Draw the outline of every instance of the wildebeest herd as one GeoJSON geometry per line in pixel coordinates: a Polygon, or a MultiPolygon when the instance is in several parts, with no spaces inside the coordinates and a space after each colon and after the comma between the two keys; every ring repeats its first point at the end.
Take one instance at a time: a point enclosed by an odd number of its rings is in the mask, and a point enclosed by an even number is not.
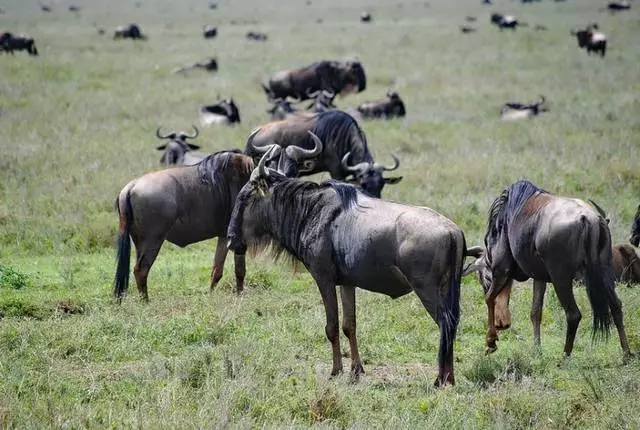
{"type": "MultiPolygon", "coordinates": [[[[114,296],[121,301],[128,287],[132,241],[136,254],[133,272],[138,291],[144,300],[149,300],[147,278],[164,240],[182,247],[211,238],[218,238],[210,278],[210,290],[220,282],[228,249],[234,252],[236,292],[244,291],[245,253],[252,248],[270,248],[276,256],[284,253],[303,263],[317,284],[326,312],[326,335],[332,346],[332,376],[343,371],[339,332],[337,285],[343,309],[342,329],[349,341],[352,373],[356,377],[364,372],[356,338],[355,287],[396,297],[414,292],[440,329],[437,386],[454,382],[454,343],[460,316],[461,277],[476,272],[484,291],[487,310],[486,352],[497,350],[498,330],[510,327],[509,299],[513,282],[533,279],[532,320],[535,345],[539,345],[542,308],[547,283],[551,283],[566,315],[567,326],[564,354],[570,356],[581,316],[573,294],[573,281],[583,280],[592,309],[594,334],[606,334],[614,323],[625,357],[632,355],[623,321],[622,305],[615,291],[615,281],[640,282],[640,205],[631,229],[630,244],[612,245],[606,213],[593,202],[554,195],[523,179],[507,186],[490,205],[484,245],[468,247],[463,230],[451,220],[431,209],[382,200],[383,188],[403,180],[387,174],[400,168],[400,159],[391,153],[392,165],[376,162],[359,119],[397,119],[407,115],[405,104],[396,90],[389,90],[383,99],[362,103],[349,113],[334,106],[335,97],[367,90],[367,79],[363,63],[353,59],[346,61],[322,60],[300,68],[278,72],[262,85],[272,120],[258,126],[248,136],[243,150],[227,150],[208,154],[193,142],[200,134],[195,125],[192,133],[156,131],[163,168],[128,182],[116,198],[119,226],[114,296]],[[318,184],[300,177],[327,171],[332,179],[318,184]],[[306,110],[294,105],[311,100],[306,110]],[[474,257],[473,263],[465,264],[465,257],[474,257]]],[[[233,98],[229,97],[200,108],[200,126],[240,124],[240,112],[233,98]]],[[[500,111],[503,120],[529,119],[549,110],[544,95],[532,103],[507,102],[500,111]]],[[[608,41],[595,23],[573,32],[581,48],[605,56],[608,41]]],[[[33,38],[5,33],[0,36],[0,50],[10,53],[19,49],[38,56],[33,38]]],[[[115,29],[113,39],[147,39],[136,23],[115,29]]],[[[527,25],[512,16],[493,13],[489,20],[502,30],[527,25]]],[[[219,67],[216,58],[177,70],[199,68],[214,72],[219,67]]],[[[251,32],[246,35],[250,40],[267,41],[267,34],[251,32]]],[[[208,39],[216,37],[217,27],[204,27],[203,36],[208,39]]],[[[363,16],[362,22],[371,22],[371,15],[363,16]]]]}

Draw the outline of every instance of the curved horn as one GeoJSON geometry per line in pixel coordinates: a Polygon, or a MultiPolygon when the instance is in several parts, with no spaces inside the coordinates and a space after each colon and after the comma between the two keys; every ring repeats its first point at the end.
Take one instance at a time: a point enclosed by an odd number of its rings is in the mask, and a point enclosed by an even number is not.
{"type": "MultiPolygon", "coordinates": [[[[290,96],[287,97],[289,97],[293,100],[289,103],[296,104],[297,104],[303,101],[301,97],[299,97],[299,96],[295,98],[290,96]]],[[[287,100],[282,100],[285,101],[287,100]]]]}
{"type": "Polygon", "coordinates": [[[383,171],[393,171],[397,169],[399,167],[400,163],[398,158],[393,154],[391,154],[392,159],[393,157],[394,162],[394,166],[392,167],[385,167],[384,165],[377,163],[375,163],[374,167],[381,167],[383,171]]]}
{"type": "Polygon", "coordinates": [[[350,172],[359,172],[364,170],[368,167],[369,163],[365,162],[359,163],[353,166],[349,166],[348,161],[351,154],[351,152],[348,152],[342,159],[341,164],[344,169],[350,172]]]}
{"type": "Polygon", "coordinates": [[[306,92],[307,97],[312,98],[316,98],[319,93],[320,95],[321,90],[318,90],[314,92],[310,93],[311,87],[307,88],[305,92],[306,92]]]}
{"type": "Polygon", "coordinates": [[[194,139],[199,136],[199,132],[198,128],[194,125],[192,125],[193,131],[194,129],[194,134],[192,135],[188,135],[185,133],[183,133],[183,136],[190,139],[194,139]]]}
{"type": "Polygon", "coordinates": [[[309,150],[303,148],[295,145],[291,145],[286,148],[286,154],[291,158],[297,161],[304,159],[312,158],[318,156],[323,150],[323,142],[312,131],[307,131],[315,143],[315,147],[313,149],[309,150]]]}
{"type": "Polygon", "coordinates": [[[160,139],[174,139],[175,137],[175,133],[173,132],[166,135],[161,135],[160,133],[161,127],[158,127],[156,131],[156,136],[160,139]]]}
{"type": "Polygon", "coordinates": [[[271,155],[271,150],[274,148],[270,148],[268,152],[263,155],[259,162],[257,167],[253,171],[250,178],[250,181],[254,181],[261,177],[268,177],[269,173],[266,167],[266,163],[267,159],[269,159],[271,155]]]}
{"type": "Polygon", "coordinates": [[[336,94],[334,92],[324,89],[322,90],[322,94],[326,97],[331,99],[335,98],[336,94]]]}

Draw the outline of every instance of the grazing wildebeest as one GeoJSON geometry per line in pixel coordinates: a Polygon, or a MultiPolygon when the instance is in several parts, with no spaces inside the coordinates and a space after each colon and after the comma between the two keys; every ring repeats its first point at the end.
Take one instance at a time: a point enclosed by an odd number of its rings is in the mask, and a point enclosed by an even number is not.
{"type": "Polygon", "coordinates": [[[360,21],[365,23],[369,23],[372,21],[372,17],[370,13],[368,12],[362,12],[360,16],[360,21]]]}
{"type": "Polygon", "coordinates": [[[228,98],[211,105],[206,105],[200,108],[201,120],[201,126],[220,125],[233,125],[241,122],[238,108],[233,99],[234,98],[228,98]]]}
{"type": "Polygon", "coordinates": [[[629,238],[630,243],[636,247],[640,246],[640,205],[639,205],[636,212],[632,226],[630,240],[629,238]]]}
{"type": "Polygon", "coordinates": [[[375,101],[365,102],[358,106],[357,110],[362,117],[367,119],[380,118],[387,119],[400,117],[404,117],[406,114],[405,105],[397,92],[389,89],[386,94],[387,99],[375,101]]]}
{"type": "Polygon", "coordinates": [[[132,23],[127,25],[117,27],[114,33],[113,39],[126,39],[128,38],[134,40],[146,40],[147,36],[142,33],[140,28],[136,23],[132,23]]]}
{"type": "Polygon", "coordinates": [[[464,25],[459,27],[461,32],[465,34],[472,33],[477,31],[476,28],[470,26],[464,25]]]}
{"type": "MultiPolygon", "coordinates": [[[[531,312],[534,334],[534,344],[540,347],[540,328],[542,307],[547,283],[552,282],[558,299],[566,314],[567,326],[564,352],[567,357],[571,354],[576,333],[582,315],[576,304],[572,288],[573,280],[579,277],[584,281],[593,313],[593,334],[608,334],[612,317],[618,331],[621,346],[626,357],[631,355],[623,323],[622,305],[615,291],[610,234],[607,222],[594,207],[579,199],[555,196],[524,180],[520,180],[506,188],[491,205],[485,243],[486,251],[464,274],[477,270],[484,290],[488,313],[487,354],[496,351],[498,338],[495,321],[496,296],[501,293],[507,295],[505,302],[508,307],[508,294],[514,279],[521,282],[533,278],[533,300],[531,312]]],[[[508,315],[508,309],[502,313],[508,315]]]]}
{"type": "Polygon", "coordinates": [[[229,249],[241,255],[249,247],[272,246],[277,255],[284,251],[303,263],[316,282],[325,307],[326,319],[325,333],[332,346],[333,360],[331,376],[343,371],[340,344],[336,286],[340,285],[343,313],[343,332],[349,340],[351,355],[351,374],[356,377],[364,372],[356,339],[355,287],[384,294],[396,298],[414,291],[431,317],[440,326],[439,372],[434,385],[454,384],[453,349],[459,317],[460,283],[462,267],[466,249],[464,234],[454,223],[433,210],[394,203],[373,198],[359,191],[353,185],[332,181],[320,184],[287,177],[264,166],[268,152],[260,161],[250,180],[239,193],[228,228],[229,249]]]}
{"type": "Polygon", "coordinates": [[[279,72],[270,79],[267,86],[262,86],[269,99],[292,97],[306,100],[310,98],[308,93],[324,89],[337,94],[345,95],[354,91],[361,92],[366,89],[366,77],[363,67],[359,61],[340,62],[336,61],[321,61],[298,69],[288,70],[279,72]]]}
{"type": "Polygon", "coordinates": [[[218,63],[216,57],[212,57],[207,60],[200,62],[195,63],[192,65],[183,67],[175,70],[173,73],[181,73],[192,70],[197,69],[201,69],[210,72],[216,72],[218,69],[218,63]]]}
{"type": "Polygon", "coordinates": [[[374,197],[380,197],[384,184],[397,184],[403,177],[383,177],[384,171],[396,170],[399,166],[399,160],[393,155],[395,165],[389,168],[375,162],[373,156],[369,150],[365,134],[352,116],[338,110],[308,115],[292,115],[281,121],[270,122],[254,130],[247,141],[245,153],[255,158],[254,162],[266,152],[272,143],[285,148],[290,145],[308,149],[314,147],[314,142],[309,136],[308,131],[312,132],[321,139],[324,145],[322,153],[313,158],[307,158],[297,173],[286,172],[287,176],[307,175],[327,171],[333,179],[344,180],[353,175],[352,181],[374,197]]]}
{"type": "Polygon", "coordinates": [[[612,260],[614,273],[616,281],[632,284],[640,284],[640,256],[637,248],[629,244],[619,244],[612,247],[612,260]]]}
{"type": "Polygon", "coordinates": [[[156,132],[156,137],[160,139],[166,139],[170,140],[168,143],[160,145],[156,149],[164,152],[159,162],[166,167],[177,165],[195,165],[208,155],[195,151],[201,147],[186,141],[189,139],[195,139],[199,134],[197,127],[193,126],[194,134],[190,135],[184,132],[173,132],[162,135],[159,127],[156,132]]]}
{"type": "Polygon", "coordinates": [[[266,41],[268,37],[266,33],[260,32],[250,31],[246,33],[246,38],[250,40],[257,41],[266,41]]]}
{"type": "Polygon", "coordinates": [[[319,90],[314,92],[308,92],[309,98],[313,99],[313,102],[307,106],[307,110],[314,113],[324,112],[338,108],[332,103],[336,96],[336,94],[330,91],[324,90],[319,90]]]}
{"type": "Polygon", "coordinates": [[[536,116],[540,113],[549,111],[548,107],[545,105],[546,101],[544,96],[540,94],[540,100],[530,104],[524,104],[516,102],[508,102],[502,105],[500,112],[501,119],[507,121],[515,121],[525,119],[529,119],[536,116]]]}
{"type": "Polygon", "coordinates": [[[38,56],[38,51],[36,47],[34,39],[26,35],[20,35],[16,36],[9,32],[6,32],[0,35],[0,52],[4,52],[14,54],[14,51],[19,51],[26,50],[30,56],[38,56]]]}
{"type": "Polygon", "coordinates": [[[203,27],[203,36],[205,39],[209,39],[214,38],[217,36],[217,27],[207,25],[203,27]]]}
{"type": "Polygon", "coordinates": [[[523,26],[525,24],[518,21],[514,16],[510,15],[504,15],[496,13],[491,14],[491,23],[497,26],[501,30],[507,28],[514,30],[519,26],[523,26]]]}
{"type": "Polygon", "coordinates": [[[579,47],[585,49],[589,55],[593,52],[597,54],[600,53],[601,57],[605,57],[607,46],[607,40],[606,35],[598,31],[598,27],[597,24],[591,24],[584,29],[571,31],[571,35],[576,36],[579,47]]]}
{"type": "Polygon", "coordinates": [[[287,99],[276,99],[271,101],[272,107],[266,110],[271,115],[271,119],[274,121],[283,120],[289,116],[298,112],[292,105],[301,101],[299,100],[290,101],[287,99]]]}

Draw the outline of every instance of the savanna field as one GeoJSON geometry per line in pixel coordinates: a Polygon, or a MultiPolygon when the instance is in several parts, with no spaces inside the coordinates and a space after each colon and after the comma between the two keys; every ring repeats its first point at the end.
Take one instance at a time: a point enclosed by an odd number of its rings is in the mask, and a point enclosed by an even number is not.
{"type": "MultiPolygon", "coordinates": [[[[640,360],[636,357],[624,365],[615,329],[607,342],[591,342],[592,312],[583,286],[574,289],[583,316],[571,359],[562,359],[566,319],[552,288],[548,287],[542,321],[542,349],[535,351],[530,319],[531,281],[516,285],[512,299],[512,328],[501,332],[497,352],[485,357],[486,310],[481,286],[473,275],[463,279],[462,315],[455,346],[456,386],[434,389],[439,330],[414,293],[397,299],[357,290],[358,337],[366,374],[354,384],[347,373],[330,380],[331,349],[324,332],[325,314],[317,287],[304,267],[274,262],[267,253],[248,258],[245,294],[234,295],[233,257],[229,256],[220,288],[208,293],[214,239],[182,249],[166,242],[149,275],[149,305],[138,299],[134,283],[120,306],[112,298],[118,218],[113,206],[117,194],[129,180],[160,168],[155,128],[186,130],[198,121],[198,109],[223,97],[233,97],[241,112],[240,126],[204,128],[195,142],[206,152],[243,147],[249,132],[269,119],[261,82],[279,70],[306,65],[320,59],[360,59],[367,74],[367,90],[334,101],[343,110],[380,98],[392,87],[402,96],[409,114],[402,120],[361,122],[376,160],[390,165],[390,152],[400,157],[402,182],[384,188],[384,199],[434,208],[463,228],[469,245],[482,245],[490,203],[506,186],[523,177],[552,192],[596,201],[607,211],[614,244],[626,242],[640,198],[640,7],[614,15],[599,10],[607,3],[599,0],[542,1],[530,4],[501,0],[484,7],[479,0],[382,1],[288,0],[261,2],[220,0],[215,10],[205,0],[55,1],[49,14],[34,0],[3,0],[0,30],[34,36],[40,55],[0,55],[0,425],[4,428],[302,428],[639,428],[640,360]],[[596,21],[610,41],[605,59],[581,51],[569,30],[596,21]],[[499,120],[500,106],[507,101],[532,101],[545,94],[550,110],[531,120],[511,123],[499,120]],[[500,32],[488,19],[493,12],[516,15],[530,27],[500,32]],[[111,40],[115,26],[138,22],[149,41],[111,40]],[[174,75],[172,70],[216,55],[220,71],[174,75]],[[205,24],[218,26],[218,37],[205,41],[200,31],[205,24]],[[477,17],[475,33],[461,34],[466,15],[477,17]],[[267,42],[251,42],[244,37],[251,30],[268,33],[267,42]],[[364,9],[374,16],[370,25],[358,21],[364,9]],[[70,4],[81,6],[79,14],[67,11],[70,4]],[[534,24],[546,25],[548,31],[533,31],[534,24]]],[[[640,354],[640,289],[618,284],[632,352],[640,354]]]]}

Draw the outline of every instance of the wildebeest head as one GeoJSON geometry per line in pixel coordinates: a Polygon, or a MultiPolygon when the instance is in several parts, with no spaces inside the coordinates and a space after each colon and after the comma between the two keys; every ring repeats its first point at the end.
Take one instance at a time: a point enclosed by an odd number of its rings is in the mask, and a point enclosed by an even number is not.
{"type": "Polygon", "coordinates": [[[254,146],[252,142],[254,136],[260,132],[261,127],[257,127],[250,135],[247,140],[255,152],[259,154],[270,154],[266,159],[269,164],[279,172],[287,177],[298,177],[300,173],[313,170],[315,163],[315,159],[322,153],[324,146],[323,142],[311,131],[308,132],[315,144],[313,149],[307,149],[294,145],[289,145],[282,149],[279,145],[274,143],[258,147],[254,146]]]}
{"type": "Polygon", "coordinates": [[[160,145],[156,149],[164,152],[160,160],[161,164],[167,166],[179,164],[182,164],[186,153],[192,150],[196,150],[200,148],[200,146],[187,142],[187,139],[194,139],[199,135],[199,131],[196,126],[192,126],[194,130],[194,134],[190,135],[182,131],[177,133],[173,132],[164,135],[160,133],[160,127],[157,128],[156,134],[157,138],[170,140],[170,142],[160,145]]]}
{"type": "Polygon", "coordinates": [[[637,247],[640,243],[640,205],[639,205],[635,215],[634,220],[632,226],[630,241],[631,244],[637,247]]]}
{"type": "Polygon", "coordinates": [[[355,184],[359,186],[364,191],[372,196],[379,198],[381,197],[381,192],[385,184],[395,184],[401,181],[403,177],[393,177],[385,178],[382,172],[396,170],[400,164],[399,160],[395,155],[391,155],[395,164],[391,167],[386,167],[379,163],[372,163],[362,162],[352,166],[349,165],[349,158],[351,154],[349,151],[342,159],[342,165],[343,169],[353,175],[355,184]]]}
{"type": "Polygon", "coordinates": [[[345,95],[351,92],[363,92],[366,88],[366,76],[361,63],[357,60],[345,62],[342,70],[343,72],[342,80],[343,84],[343,88],[340,92],[341,95],[345,95]]]}

